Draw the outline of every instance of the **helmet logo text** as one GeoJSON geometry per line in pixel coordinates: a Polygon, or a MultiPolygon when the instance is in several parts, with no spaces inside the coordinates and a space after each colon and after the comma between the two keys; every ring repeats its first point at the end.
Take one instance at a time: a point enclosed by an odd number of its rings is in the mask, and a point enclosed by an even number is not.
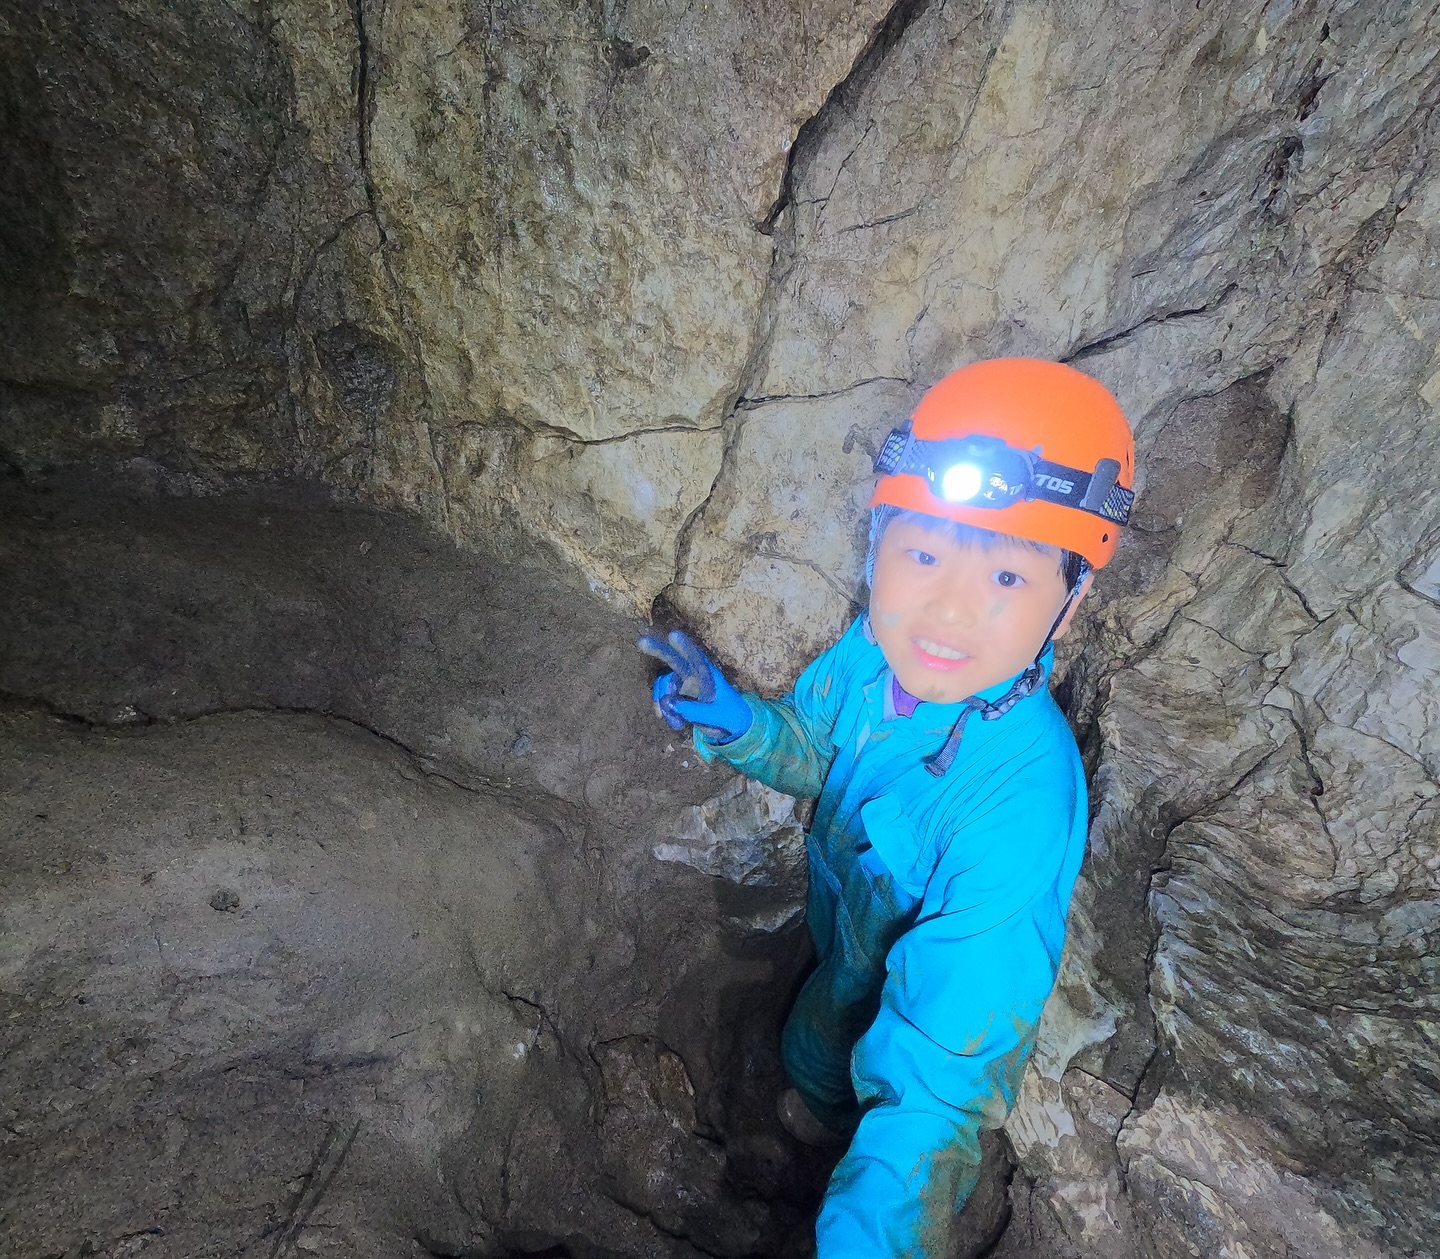
{"type": "Polygon", "coordinates": [[[1075,485],[1073,481],[1038,473],[1035,477],[1036,485],[1057,493],[1068,495],[1074,493],[1075,485]]]}

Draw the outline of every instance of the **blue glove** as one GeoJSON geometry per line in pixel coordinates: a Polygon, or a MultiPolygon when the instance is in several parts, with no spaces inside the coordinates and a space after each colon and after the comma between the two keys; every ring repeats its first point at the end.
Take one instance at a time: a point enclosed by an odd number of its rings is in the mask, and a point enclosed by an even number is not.
{"type": "Polygon", "coordinates": [[[687,723],[695,724],[712,742],[728,742],[747,732],[754,719],[750,708],[696,643],[681,631],[675,630],[664,640],[651,634],[638,639],[639,649],[659,660],[670,670],[655,680],[652,693],[657,711],[672,729],[681,731],[687,723]]]}

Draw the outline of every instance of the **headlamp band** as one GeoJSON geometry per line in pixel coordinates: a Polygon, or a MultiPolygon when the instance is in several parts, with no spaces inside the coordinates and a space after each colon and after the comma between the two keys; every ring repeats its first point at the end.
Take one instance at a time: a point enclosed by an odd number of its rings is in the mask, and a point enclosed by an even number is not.
{"type": "Polygon", "coordinates": [[[875,461],[874,470],[879,475],[910,474],[926,479],[937,499],[971,507],[1000,509],[1020,501],[1039,500],[1085,512],[1121,526],[1128,523],[1134,498],[1133,491],[1118,485],[1119,461],[1107,458],[1099,460],[1093,470],[1087,471],[1045,460],[1035,453],[1009,446],[1000,438],[978,435],[933,441],[914,437],[909,421],[889,433],[875,461]]]}

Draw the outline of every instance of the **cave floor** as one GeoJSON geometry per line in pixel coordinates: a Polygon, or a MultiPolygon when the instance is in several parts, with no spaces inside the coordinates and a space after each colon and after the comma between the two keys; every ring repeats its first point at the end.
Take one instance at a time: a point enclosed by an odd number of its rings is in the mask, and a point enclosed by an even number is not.
{"type": "MultiPolygon", "coordinates": [[[[529,1255],[803,1255],[829,1163],[787,1141],[774,1117],[779,1023],[808,956],[799,920],[767,932],[783,893],[707,877],[650,855],[683,812],[725,787],[728,773],[703,766],[655,720],[648,702],[649,663],[631,645],[639,627],[557,572],[461,552],[410,521],[298,489],[250,488],[214,497],[129,494],[76,482],[4,486],[0,496],[0,868],[0,1089],[6,1173],[0,1251],[36,1256],[529,1255]]],[[[978,1254],[1004,1225],[1006,1162],[997,1147],[991,1172],[957,1233],[955,1254],[978,1254]]]]}

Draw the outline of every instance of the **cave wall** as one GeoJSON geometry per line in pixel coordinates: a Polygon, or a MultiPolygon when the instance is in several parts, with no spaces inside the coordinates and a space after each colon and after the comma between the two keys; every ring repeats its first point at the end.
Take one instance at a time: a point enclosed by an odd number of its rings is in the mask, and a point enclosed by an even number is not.
{"type": "Polygon", "coordinates": [[[774,249],[766,226],[796,133],[865,46],[885,9],[879,4],[710,3],[698,5],[227,3],[110,6],[60,1],[4,7],[4,141],[9,172],[4,200],[4,455],[27,469],[79,458],[156,458],[190,476],[263,472],[312,476],[385,505],[407,505],[464,541],[547,540],[627,601],[646,606],[673,575],[675,537],[719,470],[723,421],[757,346],[756,324],[774,249]]]}
{"type": "Polygon", "coordinates": [[[875,75],[839,97],[794,168],[793,221],[767,358],[743,407],[731,459],[686,540],[674,598],[762,679],[782,676],[844,623],[859,579],[861,508],[877,417],[900,410],[953,363],[1002,352],[1064,358],[1101,377],[1127,406],[1140,448],[1140,514],[1082,627],[1065,686],[1095,768],[1097,814],[1061,994],[1051,1005],[1043,1052],[1009,1131],[1037,1188],[1030,1207],[1086,1253],[1426,1253],[1435,1183],[1436,607],[1437,509],[1433,280],[1436,259],[1435,10],[1256,5],[1105,13],[1096,6],[934,7],[916,18],[875,75]]]}
{"type": "Polygon", "coordinates": [[[1437,665],[1440,661],[1440,364],[1440,173],[1435,170],[1440,8],[1433,4],[1070,2],[741,5],[188,4],[177,11],[48,2],[4,9],[0,455],[23,476],[79,460],[183,492],[213,488],[231,474],[300,475],[422,516],[460,542],[569,559],[597,591],[641,611],[662,595],[749,681],[776,691],[856,610],[870,450],[929,383],[960,362],[999,352],[1064,358],[1105,380],[1131,415],[1140,451],[1140,512],[1074,636],[1060,682],[1094,772],[1095,819],[1061,985],[1011,1134],[1024,1168],[1021,1230],[1086,1255],[1430,1253],[1440,1112],[1437,665]]]}

